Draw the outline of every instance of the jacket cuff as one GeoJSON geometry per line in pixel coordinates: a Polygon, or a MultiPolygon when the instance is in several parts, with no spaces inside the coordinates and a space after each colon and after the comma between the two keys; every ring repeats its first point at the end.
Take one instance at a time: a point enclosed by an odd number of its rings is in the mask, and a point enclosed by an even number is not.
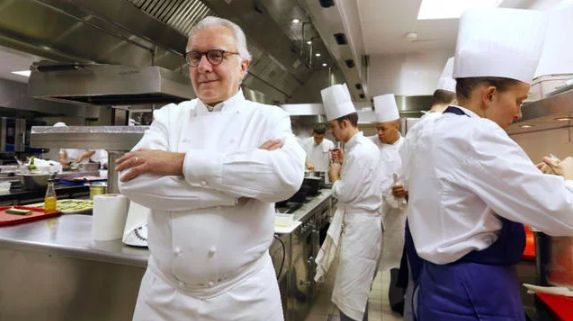
{"type": "Polygon", "coordinates": [[[202,150],[194,150],[186,152],[182,170],[185,179],[190,185],[194,186],[209,187],[215,185],[221,185],[222,181],[222,174],[223,170],[222,161],[223,155],[220,153],[202,150]]]}

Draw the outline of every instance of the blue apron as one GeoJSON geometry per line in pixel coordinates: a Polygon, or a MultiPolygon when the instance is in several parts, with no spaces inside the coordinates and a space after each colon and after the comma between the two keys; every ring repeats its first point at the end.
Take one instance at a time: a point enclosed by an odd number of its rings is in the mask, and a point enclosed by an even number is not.
{"type": "Polygon", "coordinates": [[[410,229],[408,221],[406,221],[405,236],[405,242],[404,244],[405,252],[412,275],[412,279],[417,285],[419,276],[421,272],[423,264],[423,259],[419,257],[416,251],[410,229]]]}
{"type": "MultiPolygon", "coordinates": [[[[498,216],[502,224],[498,239],[491,246],[484,250],[471,252],[455,262],[443,265],[437,265],[424,260],[419,278],[418,306],[417,321],[525,321],[525,313],[520,299],[519,284],[515,271],[514,265],[520,261],[525,245],[525,233],[523,225],[498,216]]],[[[461,109],[450,106],[443,112],[466,115],[461,109]]]]}

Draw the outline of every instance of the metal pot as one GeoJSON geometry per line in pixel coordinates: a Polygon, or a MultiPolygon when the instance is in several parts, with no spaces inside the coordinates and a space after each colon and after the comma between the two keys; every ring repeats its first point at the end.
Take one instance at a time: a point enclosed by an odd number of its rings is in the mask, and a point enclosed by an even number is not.
{"type": "Polygon", "coordinates": [[[326,183],[326,172],[322,171],[307,171],[309,170],[305,171],[305,178],[320,178],[321,180],[321,187],[323,187],[326,183]]]}
{"type": "Polygon", "coordinates": [[[78,170],[82,172],[98,171],[100,166],[100,164],[98,163],[82,163],[78,164],[78,170]]]}
{"type": "Polygon", "coordinates": [[[303,186],[307,186],[307,195],[312,196],[314,196],[318,194],[320,188],[323,183],[324,182],[322,178],[317,176],[308,176],[310,177],[305,177],[303,181],[303,186]]]}
{"type": "Polygon", "coordinates": [[[48,180],[54,175],[48,174],[38,174],[28,173],[26,174],[19,174],[20,179],[25,189],[30,190],[45,189],[48,183],[48,180]]]}

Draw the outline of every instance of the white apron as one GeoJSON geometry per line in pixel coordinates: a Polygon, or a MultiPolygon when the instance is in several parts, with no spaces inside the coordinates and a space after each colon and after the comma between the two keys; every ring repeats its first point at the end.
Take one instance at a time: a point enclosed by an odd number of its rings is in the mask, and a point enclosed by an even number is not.
{"type": "Polygon", "coordinates": [[[343,222],[344,222],[340,245],[339,263],[333,291],[332,300],[343,313],[354,320],[362,320],[377,267],[382,243],[381,232],[381,216],[376,212],[369,212],[362,210],[345,210],[343,222]]]}
{"type": "Polygon", "coordinates": [[[399,267],[402,256],[404,244],[405,227],[406,219],[406,204],[401,203],[402,199],[396,199],[390,195],[389,197],[385,197],[385,202],[382,208],[383,240],[383,247],[381,248],[380,271],[384,272],[384,271],[399,267]],[[393,207],[388,201],[390,197],[395,200],[397,207],[393,207]]]}
{"type": "Polygon", "coordinates": [[[155,321],[160,320],[187,321],[284,321],[280,296],[275,273],[270,256],[267,252],[259,260],[247,267],[232,279],[222,283],[217,287],[205,290],[192,289],[179,286],[175,280],[171,280],[157,269],[151,260],[142,281],[134,314],[133,321],[155,321]]]}
{"type": "Polygon", "coordinates": [[[317,268],[314,280],[319,283],[323,283],[334,260],[338,251],[342,230],[344,211],[340,206],[336,210],[331,223],[327,231],[326,239],[324,241],[320,249],[316,259],[317,268]]]}
{"type": "Polygon", "coordinates": [[[391,145],[387,144],[381,144],[381,156],[382,160],[386,165],[386,174],[385,185],[383,193],[383,206],[381,206],[383,227],[383,245],[380,263],[380,271],[384,271],[399,267],[403,251],[407,205],[404,198],[397,198],[392,195],[392,186],[400,183],[399,178],[402,172],[402,162],[399,154],[399,150],[405,140],[401,136],[398,141],[391,145]]]}

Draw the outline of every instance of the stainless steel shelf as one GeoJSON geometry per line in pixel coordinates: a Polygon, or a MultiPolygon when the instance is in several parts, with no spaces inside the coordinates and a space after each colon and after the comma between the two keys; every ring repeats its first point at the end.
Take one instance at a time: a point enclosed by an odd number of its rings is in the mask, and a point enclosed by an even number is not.
{"type": "Polygon", "coordinates": [[[62,127],[40,126],[33,126],[31,133],[31,144],[33,147],[56,148],[71,148],[94,149],[100,149],[120,151],[126,151],[131,150],[142,137],[144,133],[149,127],[147,126],[78,126],[62,127]]]}

